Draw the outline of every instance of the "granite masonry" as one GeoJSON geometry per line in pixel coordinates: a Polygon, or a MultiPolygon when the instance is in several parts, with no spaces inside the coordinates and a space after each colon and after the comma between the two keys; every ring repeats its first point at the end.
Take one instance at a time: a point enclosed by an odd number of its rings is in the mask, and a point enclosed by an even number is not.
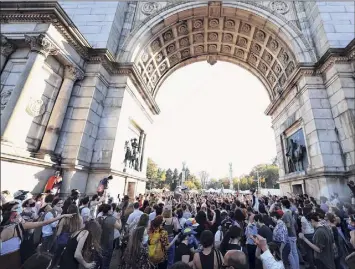
{"type": "Polygon", "coordinates": [[[115,178],[110,183],[113,196],[127,194],[132,197],[145,191],[146,160],[150,152],[145,152],[145,141],[154,125],[154,120],[160,112],[155,96],[164,80],[177,69],[194,62],[203,61],[213,64],[217,61],[227,61],[249,69],[263,84],[271,100],[265,114],[272,117],[277,147],[277,157],[280,169],[280,185],[283,193],[307,193],[318,198],[322,195],[329,196],[335,192],[344,197],[348,194],[346,182],[355,177],[355,79],[354,2],[226,1],[107,2],[101,1],[3,1],[0,13],[1,31],[1,189],[15,190],[24,189],[40,192],[49,176],[59,169],[63,176],[62,193],[69,193],[74,187],[87,194],[95,193],[98,181],[110,174],[115,178]],[[125,145],[134,138],[138,140],[139,164],[135,169],[125,166],[125,145]]]}

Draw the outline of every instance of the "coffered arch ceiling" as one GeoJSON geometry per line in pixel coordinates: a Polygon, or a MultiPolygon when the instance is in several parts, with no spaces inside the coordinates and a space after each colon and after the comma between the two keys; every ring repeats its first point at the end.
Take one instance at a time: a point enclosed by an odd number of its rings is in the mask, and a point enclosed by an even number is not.
{"type": "Polygon", "coordinates": [[[210,5],[179,12],[166,18],[157,26],[151,30],[152,34],[137,54],[135,62],[144,82],[151,94],[155,96],[161,84],[168,75],[174,70],[189,63],[203,60],[207,60],[212,64],[217,60],[229,61],[248,69],[259,78],[266,88],[271,101],[277,98],[280,90],[292,76],[298,64],[295,56],[289,45],[286,35],[282,33],[278,27],[274,27],[270,22],[247,11],[229,7],[222,8],[217,6],[212,10],[210,5]]]}

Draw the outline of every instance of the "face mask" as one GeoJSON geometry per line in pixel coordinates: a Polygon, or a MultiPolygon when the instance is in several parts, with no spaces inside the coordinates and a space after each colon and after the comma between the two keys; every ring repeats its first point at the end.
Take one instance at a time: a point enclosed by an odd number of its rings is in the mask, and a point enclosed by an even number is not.
{"type": "Polygon", "coordinates": [[[144,235],[143,238],[142,242],[145,246],[148,242],[149,236],[148,235],[144,235]]]}

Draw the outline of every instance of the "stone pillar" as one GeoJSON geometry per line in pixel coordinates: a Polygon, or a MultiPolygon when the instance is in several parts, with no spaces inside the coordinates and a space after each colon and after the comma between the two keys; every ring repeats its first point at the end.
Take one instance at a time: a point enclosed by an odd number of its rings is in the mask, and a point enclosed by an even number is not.
{"type": "Polygon", "coordinates": [[[78,69],[72,66],[66,66],[64,73],[64,79],[57,98],[49,120],[48,125],[41,145],[40,152],[53,153],[55,149],[59,136],[71,95],[74,84],[77,79],[81,80],[83,77],[83,73],[78,69]]]}
{"type": "Polygon", "coordinates": [[[1,35],[1,50],[0,67],[0,72],[2,71],[7,61],[8,56],[12,54],[15,51],[16,47],[11,43],[8,40],[5,36],[1,35]]]}
{"type": "Polygon", "coordinates": [[[23,72],[18,81],[5,108],[2,112],[1,119],[1,130],[2,140],[16,143],[20,145],[24,145],[34,117],[44,114],[45,109],[45,105],[36,90],[40,81],[44,79],[41,74],[46,56],[58,54],[58,50],[56,48],[45,35],[42,34],[38,36],[29,36],[25,35],[25,41],[30,44],[31,50],[23,72]]]}

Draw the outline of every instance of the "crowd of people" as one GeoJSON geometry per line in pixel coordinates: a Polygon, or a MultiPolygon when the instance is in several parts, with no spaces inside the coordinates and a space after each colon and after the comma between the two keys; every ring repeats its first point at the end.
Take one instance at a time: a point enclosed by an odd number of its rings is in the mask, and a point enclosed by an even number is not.
{"type": "Polygon", "coordinates": [[[91,197],[82,195],[75,188],[67,198],[48,192],[33,196],[29,192],[19,191],[11,195],[6,190],[1,193],[1,234],[0,269],[34,268],[39,269],[74,269],[78,268],[97,269],[119,268],[124,269],[148,269],[152,268],[165,269],[220,269],[224,268],[235,269],[355,269],[355,209],[352,204],[340,201],[336,192],[331,198],[320,197],[320,201],[306,195],[292,195],[280,197],[272,195],[260,196],[253,189],[249,195],[227,194],[199,194],[166,192],[159,194],[150,194],[140,195],[133,200],[126,196],[113,199],[108,196],[107,188],[103,188],[91,197]]]}

